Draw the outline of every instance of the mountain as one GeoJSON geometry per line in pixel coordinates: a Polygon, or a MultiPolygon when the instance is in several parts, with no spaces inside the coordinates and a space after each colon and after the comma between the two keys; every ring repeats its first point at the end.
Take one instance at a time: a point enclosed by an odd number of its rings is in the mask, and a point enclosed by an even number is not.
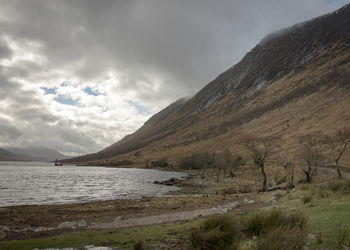
{"type": "MultiPolygon", "coordinates": [[[[9,147],[4,147],[3,151],[10,153],[10,158],[7,160],[26,161],[37,161],[46,162],[53,161],[56,159],[64,159],[69,158],[69,156],[61,154],[56,150],[48,148],[38,147],[23,148],[9,147]]],[[[3,158],[1,153],[0,156],[0,160],[6,159],[5,154],[4,152],[4,156],[3,158]]],[[[1,150],[0,153],[2,152],[1,150]]]]}
{"type": "Polygon", "coordinates": [[[0,161],[15,161],[21,158],[21,157],[7,150],[0,148],[0,161]]]}
{"type": "Polygon", "coordinates": [[[166,159],[173,163],[178,162],[182,157],[202,152],[223,150],[227,148],[238,155],[246,153],[243,143],[248,137],[277,136],[283,141],[280,152],[280,157],[287,157],[297,149],[298,137],[310,133],[326,134],[336,129],[348,126],[350,119],[350,79],[350,4],[336,11],[270,34],[245,55],[241,61],[217,77],[190,99],[180,99],[152,117],[137,131],[99,152],[70,159],[69,161],[90,164],[117,164],[124,161],[131,161],[138,165],[144,165],[147,161],[166,159]]]}

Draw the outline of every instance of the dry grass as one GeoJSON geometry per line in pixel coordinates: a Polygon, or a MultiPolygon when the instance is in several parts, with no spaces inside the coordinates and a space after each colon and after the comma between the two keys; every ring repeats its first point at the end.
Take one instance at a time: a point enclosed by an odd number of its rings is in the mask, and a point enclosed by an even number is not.
{"type": "Polygon", "coordinates": [[[264,234],[264,236],[259,237],[257,247],[258,250],[293,250],[302,249],[306,242],[306,231],[298,227],[294,227],[290,228],[281,226],[273,229],[264,234]]]}
{"type": "Polygon", "coordinates": [[[268,212],[261,212],[257,213],[246,221],[246,233],[249,235],[257,235],[255,236],[263,235],[274,230],[275,229],[280,227],[289,228],[300,228],[298,229],[303,230],[306,228],[307,220],[301,213],[297,213],[289,214],[285,213],[280,210],[275,209],[268,212]]]}
{"type": "Polygon", "coordinates": [[[334,231],[331,237],[330,245],[333,250],[344,249],[349,249],[350,245],[350,228],[344,225],[339,225],[341,226],[338,226],[335,232],[334,231]]]}
{"type": "Polygon", "coordinates": [[[328,189],[332,191],[332,192],[345,194],[346,193],[350,193],[350,180],[332,180],[328,182],[328,189]]]}
{"type": "Polygon", "coordinates": [[[190,240],[191,244],[191,249],[212,250],[221,250],[228,249],[232,250],[237,248],[238,244],[239,230],[237,221],[231,217],[221,215],[223,216],[215,216],[205,220],[200,226],[199,228],[193,230],[191,234],[190,240]]]}

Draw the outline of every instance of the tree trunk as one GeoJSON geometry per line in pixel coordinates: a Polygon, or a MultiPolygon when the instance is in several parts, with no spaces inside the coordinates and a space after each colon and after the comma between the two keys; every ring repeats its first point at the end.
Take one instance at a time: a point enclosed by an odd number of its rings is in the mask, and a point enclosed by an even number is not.
{"type": "Polygon", "coordinates": [[[303,170],[303,171],[305,174],[306,175],[306,179],[307,183],[310,183],[311,181],[311,176],[309,171],[307,171],[303,170]]]}
{"type": "Polygon", "coordinates": [[[219,182],[219,180],[221,169],[218,169],[217,176],[217,182],[219,182]]]}
{"type": "Polygon", "coordinates": [[[261,171],[263,178],[263,183],[262,192],[266,192],[267,190],[267,179],[266,174],[264,168],[264,164],[261,164],[260,169],[261,167],[261,171]]]}
{"type": "Polygon", "coordinates": [[[340,170],[339,163],[338,164],[339,160],[336,160],[336,168],[338,175],[339,179],[342,179],[342,175],[340,170]]]}
{"type": "Polygon", "coordinates": [[[290,180],[288,185],[288,189],[289,188],[291,189],[295,187],[294,184],[294,163],[291,167],[291,175],[290,180]]]}

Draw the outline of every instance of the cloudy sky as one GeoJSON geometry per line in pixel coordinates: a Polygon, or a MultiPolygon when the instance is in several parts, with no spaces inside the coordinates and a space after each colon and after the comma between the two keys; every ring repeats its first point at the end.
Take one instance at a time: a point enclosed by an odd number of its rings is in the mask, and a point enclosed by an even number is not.
{"type": "Polygon", "coordinates": [[[40,146],[54,148],[64,153],[74,155],[95,152],[115,142],[140,127],[149,117],[177,99],[195,93],[222,72],[236,63],[260,40],[268,33],[281,28],[334,10],[349,2],[342,0],[218,0],[54,0],[0,0],[0,147],[9,146],[29,147],[40,146]]]}

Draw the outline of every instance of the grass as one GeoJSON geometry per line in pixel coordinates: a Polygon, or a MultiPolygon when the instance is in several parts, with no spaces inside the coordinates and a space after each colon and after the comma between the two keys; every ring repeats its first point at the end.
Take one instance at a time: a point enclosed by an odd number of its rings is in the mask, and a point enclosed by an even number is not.
{"type": "Polygon", "coordinates": [[[298,228],[302,230],[306,228],[307,219],[300,213],[285,213],[280,210],[274,209],[267,212],[259,212],[250,217],[246,222],[246,231],[248,235],[254,235],[259,236],[267,233],[268,232],[272,231],[277,228],[298,228]]]}
{"type": "Polygon", "coordinates": [[[350,245],[350,231],[349,227],[344,225],[341,225],[332,233],[330,241],[330,245],[332,249],[349,249],[350,245]]]}
{"type": "Polygon", "coordinates": [[[350,193],[350,180],[332,180],[328,182],[328,189],[332,191],[332,192],[336,192],[344,194],[350,193]]]}
{"type": "Polygon", "coordinates": [[[257,245],[257,250],[291,250],[302,249],[306,242],[306,231],[297,227],[292,227],[292,228],[280,226],[275,228],[271,230],[265,234],[263,236],[259,237],[257,245]]]}
{"type": "Polygon", "coordinates": [[[19,249],[24,250],[38,248],[66,248],[71,247],[79,249],[84,249],[84,246],[89,245],[102,246],[117,247],[117,249],[133,249],[142,240],[144,249],[152,249],[156,248],[161,244],[178,244],[181,237],[185,239],[188,238],[188,232],[191,228],[199,225],[202,220],[196,220],[182,223],[165,224],[131,228],[125,229],[103,230],[94,230],[81,232],[65,233],[58,236],[41,238],[24,240],[17,240],[0,242],[0,250],[10,250],[19,249]]]}
{"type": "Polygon", "coordinates": [[[303,199],[303,204],[306,204],[311,202],[313,197],[311,193],[307,193],[303,196],[302,201],[303,199]]]}
{"type": "Polygon", "coordinates": [[[238,243],[239,233],[238,222],[230,216],[226,215],[222,215],[218,216],[214,216],[203,221],[199,227],[192,230],[190,239],[191,247],[192,249],[209,250],[222,250],[228,249],[232,250],[237,248],[238,243]]]}
{"type": "Polygon", "coordinates": [[[346,227],[350,228],[350,196],[347,192],[343,193],[347,186],[346,181],[331,180],[333,181],[319,185],[313,185],[308,188],[303,190],[301,189],[283,198],[278,206],[285,211],[302,210],[305,215],[308,219],[308,228],[309,232],[315,235],[317,239],[309,240],[310,247],[313,249],[330,248],[334,243],[335,233],[339,231],[339,228],[346,227]],[[304,203],[304,197],[308,197],[312,196],[312,203],[304,203]]]}

